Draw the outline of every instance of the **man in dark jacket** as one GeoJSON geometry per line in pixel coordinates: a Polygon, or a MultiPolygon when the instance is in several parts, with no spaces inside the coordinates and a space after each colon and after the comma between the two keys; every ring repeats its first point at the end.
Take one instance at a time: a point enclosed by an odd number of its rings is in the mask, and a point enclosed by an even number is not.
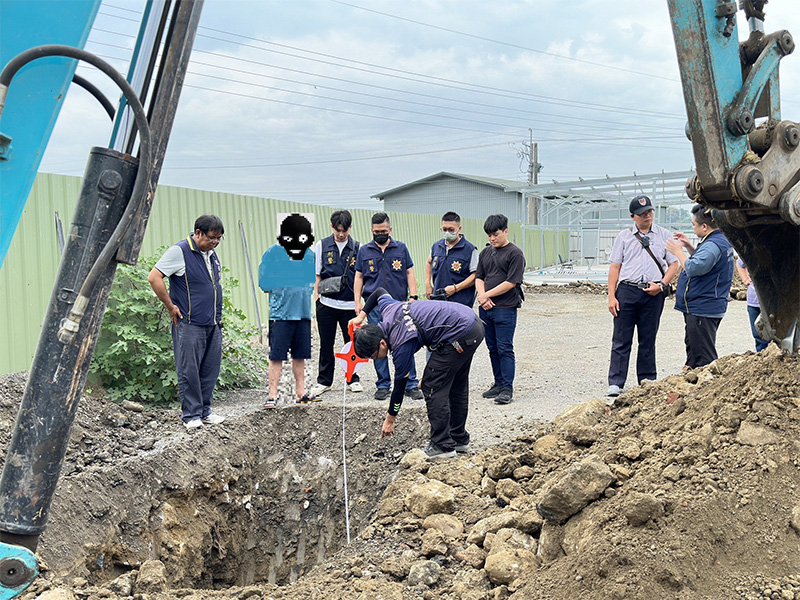
{"type": "Polygon", "coordinates": [[[352,322],[358,326],[365,321],[370,311],[377,310],[382,316],[380,324],[368,324],[354,331],[354,352],[362,358],[385,359],[391,350],[395,371],[395,378],[388,411],[382,429],[382,437],[394,434],[396,417],[402,404],[406,382],[414,364],[414,354],[424,345],[432,352],[422,378],[422,391],[426,402],[431,431],[429,446],[423,451],[431,458],[454,458],[457,452],[469,452],[469,434],[465,428],[468,412],[469,388],[469,374],[473,355],[484,337],[484,327],[471,308],[458,303],[439,301],[401,302],[394,299],[382,288],[378,288],[368,299],[363,309],[352,322]]]}
{"type": "MultiPolygon", "coordinates": [[[[330,217],[331,226],[333,233],[316,244],[314,250],[316,265],[316,279],[314,287],[314,298],[316,302],[316,317],[320,341],[319,367],[316,385],[311,389],[310,394],[316,397],[331,389],[334,377],[335,360],[334,355],[334,345],[337,327],[341,330],[344,343],[349,342],[348,322],[351,320],[355,306],[353,289],[356,259],[361,245],[350,236],[352,217],[348,210],[336,210],[330,217]]],[[[361,392],[362,388],[358,374],[354,374],[348,388],[351,392],[361,392]]]]}
{"type": "Polygon", "coordinates": [[[478,252],[475,246],[461,234],[462,227],[460,217],[457,213],[451,211],[443,215],[441,224],[442,238],[433,245],[425,267],[425,278],[426,296],[430,299],[458,302],[467,306],[473,306],[475,297],[475,274],[478,262],[478,252]]]}
{"type": "MultiPolygon", "coordinates": [[[[411,257],[406,244],[393,238],[390,217],[384,211],[373,214],[371,228],[373,240],[362,245],[359,251],[355,267],[354,291],[355,313],[360,313],[362,306],[362,300],[367,298],[378,288],[384,288],[391,297],[398,301],[417,300],[417,286],[411,257]]],[[[384,400],[390,396],[391,379],[388,362],[385,358],[380,358],[374,362],[377,377],[375,399],[384,400]]],[[[404,391],[405,395],[414,400],[421,400],[423,396],[417,387],[416,371],[413,365],[404,391]]],[[[379,311],[368,311],[369,323],[376,324],[380,323],[381,317],[379,311]]]]}
{"type": "Polygon", "coordinates": [[[224,228],[221,220],[213,215],[202,215],[196,220],[193,234],[169,248],[151,271],[148,280],[155,293],[169,311],[180,397],[182,405],[182,419],[187,429],[196,429],[204,424],[218,424],[225,420],[211,411],[212,396],[220,370],[222,349],[222,291],[220,275],[220,263],[214,250],[223,238],[224,228]],[[169,292],[164,281],[169,276],[170,283],[169,292]]]}
{"type": "Polygon", "coordinates": [[[686,365],[691,368],[701,367],[718,358],[715,346],[717,330],[727,308],[734,267],[734,253],[731,244],[719,230],[709,210],[698,204],[692,208],[692,225],[694,233],[701,240],[695,249],[683,233],[674,234],[675,239],[667,242],[667,250],[676,256],[683,270],[679,276],[677,284],[675,309],[684,313],[685,329],[686,365]]]}

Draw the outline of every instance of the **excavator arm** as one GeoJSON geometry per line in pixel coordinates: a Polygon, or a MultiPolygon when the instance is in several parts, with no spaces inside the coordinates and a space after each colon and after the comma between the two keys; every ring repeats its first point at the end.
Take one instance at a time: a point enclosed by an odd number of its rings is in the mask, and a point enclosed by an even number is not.
{"type": "Polygon", "coordinates": [[[800,128],[797,123],[781,119],[779,75],[780,60],[794,51],[792,34],[784,30],[769,34],[764,33],[764,0],[742,0],[741,5],[750,30],[749,39],[739,43],[737,20],[741,15],[734,0],[667,0],[679,64],[688,119],[687,134],[693,145],[697,174],[687,182],[688,197],[714,211],[714,217],[745,263],[758,295],[762,311],[756,325],[762,338],[775,341],[784,349],[794,353],[800,350],[800,185],[800,128]]]}

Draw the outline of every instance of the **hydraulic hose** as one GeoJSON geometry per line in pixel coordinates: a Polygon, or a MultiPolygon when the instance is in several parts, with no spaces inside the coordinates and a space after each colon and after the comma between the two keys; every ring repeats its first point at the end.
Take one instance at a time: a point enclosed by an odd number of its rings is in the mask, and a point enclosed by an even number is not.
{"type": "Polygon", "coordinates": [[[36,59],[52,56],[60,56],[84,61],[98,68],[111,78],[122,91],[133,113],[140,137],[140,163],[130,200],[117,226],[84,280],[77,298],[73,305],[58,334],[59,339],[63,344],[71,343],[77,333],[81,319],[89,303],[90,296],[103,270],[113,258],[145,197],[147,183],[150,177],[151,163],[151,134],[145,111],[136,93],[124,77],[110,65],[95,55],[84,50],[62,45],[43,45],[24,51],[8,62],[0,75],[0,115],[2,114],[11,81],[20,68],[36,59]]]}
{"type": "Polygon", "coordinates": [[[97,99],[112,120],[113,120],[116,112],[112,104],[104,94],[92,83],[86,79],[74,73],[72,80],[71,81],[84,89],[97,99]]]}

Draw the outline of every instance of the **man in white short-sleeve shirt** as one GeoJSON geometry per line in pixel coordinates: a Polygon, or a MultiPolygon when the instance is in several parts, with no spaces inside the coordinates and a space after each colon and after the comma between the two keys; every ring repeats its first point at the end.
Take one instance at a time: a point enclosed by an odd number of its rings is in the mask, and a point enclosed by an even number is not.
{"type": "Polygon", "coordinates": [[[608,396],[619,396],[627,378],[634,328],[638,333],[637,370],[637,381],[657,379],[655,345],[665,298],[670,293],[670,284],[679,267],[676,257],[666,251],[666,243],[673,235],[667,230],[654,224],[654,208],[648,196],[636,196],[629,205],[633,226],[619,233],[616,238],[611,252],[608,282],[608,309],[615,319],[608,379],[608,396]]]}

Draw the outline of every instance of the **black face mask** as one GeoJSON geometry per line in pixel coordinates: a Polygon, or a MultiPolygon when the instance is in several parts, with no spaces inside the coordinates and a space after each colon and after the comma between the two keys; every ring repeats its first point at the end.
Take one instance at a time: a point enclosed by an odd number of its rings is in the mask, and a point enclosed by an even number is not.
{"type": "Polygon", "coordinates": [[[373,235],[373,239],[377,244],[382,245],[386,243],[389,239],[389,234],[387,233],[376,233],[374,234],[373,235]]]}

